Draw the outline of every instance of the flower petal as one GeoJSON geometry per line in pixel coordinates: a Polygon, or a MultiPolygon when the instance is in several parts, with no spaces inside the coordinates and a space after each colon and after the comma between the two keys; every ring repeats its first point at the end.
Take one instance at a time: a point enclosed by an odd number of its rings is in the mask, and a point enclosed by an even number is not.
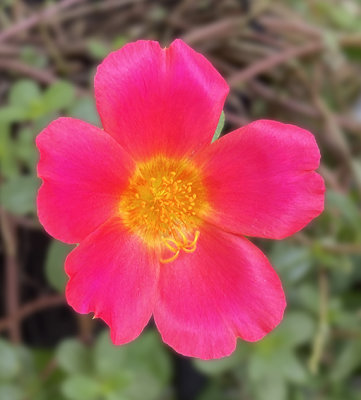
{"type": "Polygon", "coordinates": [[[151,317],[157,284],[159,264],[137,237],[129,233],[124,227],[120,219],[112,218],[89,236],[75,249],[70,253],[66,260],[65,269],[70,278],[66,288],[66,295],[68,303],[79,313],[85,313],[94,312],[95,316],[104,320],[111,327],[111,336],[114,344],[123,344],[135,339],[141,332],[151,317]]]}
{"type": "Polygon", "coordinates": [[[40,152],[40,160],[38,166],[38,176],[44,180],[38,195],[38,212],[39,218],[46,231],[59,240],[70,243],[77,243],[117,212],[120,196],[134,163],[117,142],[100,129],[81,121],[70,118],[61,118],[53,122],[38,135],[36,142],[40,152]]]}
{"type": "Polygon", "coordinates": [[[249,341],[259,340],[279,323],[282,318],[285,306],[284,293],[279,279],[262,252],[244,238],[216,230],[213,226],[202,229],[195,252],[190,254],[182,254],[173,262],[161,268],[159,279],[159,295],[155,305],[154,318],[164,341],[181,354],[206,359],[218,358],[229,355],[234,349],[237,336],[249,341]]]}
{"type": "Polygon", "coordinates": [[[105,130],[109,133],[137,160],[146,158],[155,153],[167,153],[175,156],[193,152],[210,142],[214,133],[229,89],[223,78],[204,57],[193,50],[180,40],[175,40],[168,49],[161,49],[158,42],[150,41],[139,41],[126,45],[119,50],[110,54],[98,68],[95,80],[95,93],[98,110],[105,130]]]}
{"type": "Polygon", "coordinates": [[[198,158],[198,163],[203,165],[206,185],[209,191],[209,198],[214,210],[209,216],[209,220],[226,231],[251,236],[280,239],[297,232],[323,211],[324,205],[324,183],[322,177],[313,171],[319,166],[320,153],[313,135],[301,128],[273,121],[259,120],[225,136],[208,147],[198,158]]]}

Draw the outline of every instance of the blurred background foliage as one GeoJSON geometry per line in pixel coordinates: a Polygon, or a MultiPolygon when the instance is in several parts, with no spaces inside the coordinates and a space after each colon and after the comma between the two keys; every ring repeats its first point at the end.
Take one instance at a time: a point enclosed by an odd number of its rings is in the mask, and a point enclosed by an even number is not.
{"type": "Polygon", "coordinates": [[[356,400],[361,398],[361,14],[361,0],[182,0],[178,1],[124,0],[0,0],[0,191],[1,211],[0,400],[148,400],[186,399],[209,400],[356,400]],[[231,85],[231,91],[226,103],[224,134],[255,119],[270,118],[297,124],[314,132],[322,152],[321,172],[327,184],[326,211],[304,231],[284,241],[256,241],[269,257],[282,279],[289,305],[283,323],[263,341],[256,343],[239,342],[236,352],[228,358],[214,361],[189,360],[175,354],[161,342],[152,323],[136,342],[122,347],[112,347],[104,325],[88,316],[76,315],[66,306],[63,293],[66,279],[63,269],[64,260],[71,247],[50,239],[37,222],[35,200],[39,182],[36,176],[37,153],[33,139],[51,120],[61,115],[73,116],[100,125],[94,103],[92,82],[96,66],[109,52],[139,38],[159,40],[164,47],[178,36],[209,58],[231,85]]]}

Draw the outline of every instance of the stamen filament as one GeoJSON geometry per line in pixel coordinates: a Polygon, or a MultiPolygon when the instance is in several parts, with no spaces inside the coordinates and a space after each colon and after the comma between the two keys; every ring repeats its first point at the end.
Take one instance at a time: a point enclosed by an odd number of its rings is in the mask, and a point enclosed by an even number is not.
{"type": "Polygon", "coordinates": [[[169,258],[165,259],[161,258],[160,261],[162,263],[168,263],[174,261],[179,255],[181,249],[186,253],[192,253],[196,250],[196,246],[200,233],[199,231],[196,231],[193,241],[190,241],[182,231],[177,227],[178,234],[179,233],[183,240],[183,243],[172,238],[162,238],[162,241],[169,250],[175,254],[169,258]],[[172,245],[173,244],[177,247],[173,247],[172,245]]]}
{"type": "Polygon", "coordinates": [[[161,258],[160,261],[160,263],[167,264],[165,263],[169,263],[175,260],[178,256],[180,252],[180,250],[178,250],[172,257],[165,259],[161,258]]]}
{"type": "Polygon", "coordinates": [[[163,243],[173,252],[177,252],[179,249],[179,243],[174,240],[175,239],[169,238],[162,238],[163,243]],[[176,247],[173,247],[169,242],[173,243],[176,247]]]}
{"type": "Polygon", "coordinates": [[[122,193],[119,210],[125,225],[142,239],[150,249],[159,249],[160,253],[159,257],[161,263],[168,263],[174,261],[179,255],[182,249],[185,253],[191,253],[195,251],[199,235],[199,228],[203,217],[210,209],[207,199],[207,193],[202,181],[202,174],[200,168],[187,159],[178,159],[159,155],[145,162],[138,163],[126,189],[122,193]]]}

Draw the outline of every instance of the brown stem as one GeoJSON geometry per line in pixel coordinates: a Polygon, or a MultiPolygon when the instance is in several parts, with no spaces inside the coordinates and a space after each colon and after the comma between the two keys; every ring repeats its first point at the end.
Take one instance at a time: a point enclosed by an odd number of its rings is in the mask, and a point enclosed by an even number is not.
{"type": "Polygon", "coordinates": [[[183,36],[183,40],[188,43],[193,45],[197,43],[201,42],[207,39],[208,40],[215,37],[217,38],[233,34],[238,31],[240,26],[244,23],[245,19],[244,17],[231,17],[226,19],[222,19],[205,26],[199,27],[192,30],[183,36]]]}
{"type": "Polygon", "coordinates": [[[4,243],[5,261],[6,276],[5,280],[6,306],[6,311],[8,319],[8,327],[11,341],[18,344],[21,340],[21,335],[17,316],[19,304],[18,305],[19,297],[19,283],[18,276],[19,272],[16,254],[17,250],[16,234],[15,225],[8,214],[1,210],[1,230],[4,243]]]}
{"type": "Polygon", "coordinates": [[[192,45],[204,41],[209,41],[210,39],[217,38],[224,36],[228,36],[237,34],[243,26],[245,26],[250,20],[254,18],[270,6],[269,1],[262,1],[256,3],[256,5],[252,11],[245,16],[239,17],[231,17],[222,19],[204,26],[198,27],[183,36],[183,40],[192,45]]]}
{"type": "MultiPolygon", "coordinates": [[[[264,100],[275,102],[283,107],[300,114],[313,118],[320,118],[322,115],[319,109],[296,99],[289,97],[283,97],[273,89],[257,80],[252,80],[247,83],[247,87],[253,92],[264,100]]],[[[361,123],[355,121],[352,116],[338,115],[334,115],[338,124],[353,134],[359,136],[361,135],[361,123]]]]}
{"type": "Polygon", "coordinates": [[[64,0],[52,6],[46,8],[42,11],[34,14],[26,18],[11,26],[0,34],[0,42],[4,41],[10,38],[15,36],[20,33],[28,30],[35,26],[39,23],[46,20],[59,12],[63,9],[70,7],[78,3],[83,2],[87,0],[64,0]]]}
{"type": "MultiPolygon", "coordinates": [[[[51,295],[47,296],[41,297],[33,301],[26,304],[17,310],[15,316],[18,321],[20,321],[25,318],[32,314],[47,308],[59,306],[65,304],[65,299],[63,295],[51,295]]],[[[0,331],[6,330],[10,330],[11,326],[11,318],[8,318],[0,320],[0,331]]]]}
{"type": "Polygon", "coordinates": [[[85,4],[78,7],[74,10],[68,11],[59,16],[59,21],[67,21],[73,19],[80,18],[84,18],[91,14],[105,12],[113,11],[115,9],[123,7],[130,5],[134,5],[146,2],[146,0],[102,0],[101,2],[95,3],[85,4]]]}
{"type": "Polygon", "coordinates": [[[48,84],[54,83],[58,79],[48,71],[35,68],[27,65],[17,60],[11,59],[0,59],[0,70],[7,70],[13,72],[13,71],[29,77],[41,83],[48,84]]]}
{"type": "Polygon", "coordinates": [[[321,361],[327,338],[329,329],[328,324],[328,320],[327,316],[328,310],[328,281],[326,272],[324,269],[320,269],[319,274],[319,290],[320,294],[319,309],[319,326],[314,339],[313,348],[311,356],[309,362],[309,366],[311,373],[316,374],[318,373],[319,367],[321,361]]]}
{"type": "Polygon", "coordinates": [[[323,48],[322,42],[316,41],[317,42],[312,42],[302,46],[297,47],[293,47],[284,51],[263,59],[238,72],[235,73],[229,77],[228,81],[229,85],[234,87],[265,72],[293,59],[313,54],[319,51],[323,48]]]}

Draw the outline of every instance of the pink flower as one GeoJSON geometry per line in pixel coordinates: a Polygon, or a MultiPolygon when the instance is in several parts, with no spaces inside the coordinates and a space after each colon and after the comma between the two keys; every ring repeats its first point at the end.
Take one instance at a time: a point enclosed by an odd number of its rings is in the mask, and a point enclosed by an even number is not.
{"type": "Polygon", "coordinates": [[[114,344],[128,343],[139,335],[152,315],[164,341],[181,354],[206,359],[228,356],[235,348],[237,336],[248,341],[258,341],[279,324],[286,304],[281,282],[262,252],[243,236],[281,239],[297,232],[323,211],[324,182],[314,170],[319,166],[319,150],[312,134],[295,126],[264,120],[254,122],[211,143],[229,88],[224,80],[208,61],[180,40],[176,40],[165,50],[155,41],[138,41],[110,54],[99,67],[95,79],[95,97],[104,130],[75,119],[61,118],[51,123],[36,139],[41,156],[37,171],[43,183],[38,196],[38,217],[48,233],[61,241],[81,244],[68,255],[64,269],[70,278],[66,290],[67,301],[79,314],[92,312],[110,326],[114,344]]]}

